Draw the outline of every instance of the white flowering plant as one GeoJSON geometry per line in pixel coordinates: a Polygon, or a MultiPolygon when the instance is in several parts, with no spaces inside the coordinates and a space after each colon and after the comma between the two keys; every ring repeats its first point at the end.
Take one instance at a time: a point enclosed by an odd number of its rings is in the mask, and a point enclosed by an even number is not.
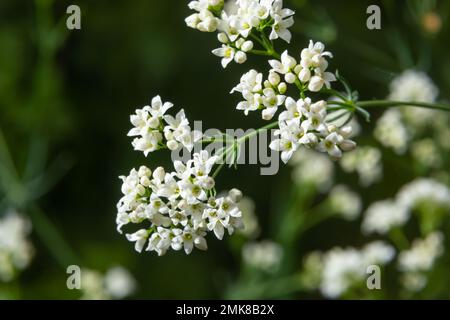
{"type": "MultiPolygon", "coordinates": [[[[137,110],[130,118],[133,127],[127,135],[134,137],[132,144],[135,150],[143,152],[145,156],[162,149],[176,150],[182,147],[191,152],[196,144],[203,146],[216,142],[228,143],[228,146],[210,153],[205,149],[194,153],[188,161],[173,160],[174,172],[160,167],[153,170],[145,166],[131,170],[128,176],[121,176],[123,196],[117,204],[117,228],[120,233],[126,225],[135,224],[140,226],[138,230],[125,234],[128,240],[134,242],[136,251],[154,251],[159,255],[165,254],[168,249],[184,250],[187,255],[195,248],[203,250],[207,249],[206,235],[212,231],[218,240],[224,237],[225,229],[230,234],[244,227],[241,211],[238,204],[242,197],[242,192],[234,188],[225,195],[217,196],[215,179],[224,165],[224,160],[231,159],[231,165],[236,165],[241,145],[256,134],[273,129],[275,138],[270,143],[270,148],[281,153],[282,162],[287,163],[298,149],[300,153],[307,149],[327,154],[332,161],[340,159],[344,152],[356,149],[356,144],[352,139],[353,127],[349,124],[356,113],[368,121],[371,117],[366,109],[376,107],[411,106],[450,111],[450,106],[426,102],[381,100],[361,101],[358,94],[338,72],[329,72],[329,62],[333,55],[323,43],[311,41],[295,58],[287,49],[280,54],[275,47],[274,40],[280,39],[288,43],[293,39],[289,29],[294,23],[294,11],[284,7],[282,0],[238,0],[234,1],[212,0],[189,1],[188,6],[193,12],[185,21],[188,26],[202,32],[216,33],[221,48],[213,50],[213,54],[221,58],[221,67],[226,68],[233,62],[240,64],[246,63],[250,55],[267,56],[270,68],[267,75],[252,68],[242,76],[239,83],[230,91],[243,97],[235,108],[247,115],[251,112],[261,112],[262,121],[276,120],[238,139],[229,137],[225,134],[209,137],[192,129],[183,109],[171,116],[167,112],[174,106],[168,102],[163,102],[160,96],[153,98],[150,105],[137,110]],[[343,90],[334,89],[331,83],[340,83],[343,90]]],[[[377,176],[364,177],[369,185],[377,176]]]]}

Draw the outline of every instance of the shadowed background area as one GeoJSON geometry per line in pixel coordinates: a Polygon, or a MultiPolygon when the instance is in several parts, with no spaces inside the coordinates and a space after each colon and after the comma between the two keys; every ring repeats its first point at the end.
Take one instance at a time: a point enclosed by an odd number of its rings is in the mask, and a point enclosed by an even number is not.
{"type": "MultiPolygon", "coordinates": [[[[133,298],[184,298],[262,297],[257,291],[246,295],[234,294],[242,275],[241,247],[245,240],[238,236],[219,241],[209,235],[207,252],[196,250],[188,256],[181,252],[170,252],[162,258],[147,252],[138,254],[124,236],[116,232],[116,203],[121,196],[119,176],[143,164],[153,168],[159,165],[171,166],[168,152],[154,153],[145,158],[141,153],[132,150],[131,140],[126,134],[130,128],[129,115],[150,102],[153,96],[158,95],[178,108],[184,108],[189,119],[203,120],[203,128],[258,128],[262,123],[258,114],[245,115],[234,108],[240,98],[227,93],[239,82],[239,77],[251,67],[267,72],[267,58],[251,56],[245,65],[232,64],[224,71],[211,51],[219,46],[215,35],[198,32],[187,27],[184,20],[190,13],[185,1],[136,0],[132,1],[99,1],[5,0],[0,2],[0,159],[1,163],[0,216],[12,208],[30,219],[33,227],[30,237],[35,254],[29,266],[11,281],[0,283],[0,299],[57,299],[80,298],[80,292],[66,288],[66,266],[73,264],[103,272],[117,264],[126,267],[136,280],[137,286],[133,298]],[[66,30],[66,7],[71,4],[80,5],[82,30],[66,30]]],[[[353,85],[364,100],[387,97],[390,80],[403,70],[413,68],[424,70],[439,87],[442,100],[449,99],[450,80],[449,29],[447,17],[450,12],[450,2],[429,1],[429,6],[422,12],[418,1],[322,1],[290,0],[284,5],[297,11],[289,52],[296,57],[310,39],[324,42],[335,57],[329,62],[331,71],[338,69],[353,85]],[[382,30],[366,29],[366,6],[375,3],[382,7],[382,30]],[[426,11],[439,13],[439,30],[435,33],[433,20],[427,25],[421,14],[426,11]]],[[[236,187],[253,200],[261,231],[259,238],[277,240],[283,232],[276,228],[288,208],[295,211],[296,196],[292,197],[291,166],[282,166],[277,176],[260,176],[258,165],[244,165],[221,174],[217,181],[218,188],[224,190],[236,187]]],[[[349,224],[335,219],[293,241],[289,265],[274,278],[283,281],[285,275],[301,267],[304,253],[314,250],[325,250],[337,245],[359,246],[364,240],[358,223],[349,224]]],[[[400,186],[419,175],[429,176],[428,170],[410,171],[408,156],[399,156],[386,149],[383,179],[369,188],[359,188],[356,177],[337,169],[336,180],[358,190],[365,206],[376,200],[392,197],[400,186]]],[[[360,121],[364,132],[356,139],[359,144],[380,146],[371,136],[374,124],[360,121]]],[[[318,293],[281,291],[276,297],[289,298],[319,297],[318,293]]],[[[397,297],[398,288],[394,284],[387,287],[384,297],[397,297]]],[[[448,293],[436,288],[428,297],[449,298],[448,293]]],[[[450,283],[450,278],[439,274],[429,281],[450,283]]],[[[289,45],[279,40],[275,45],[280,53],[289,45]]],[[[445,257],[440,268],[445,271],[450,262],[445,257]]],[[[382,111],[376,109],[371,118],[377,119],[382,111]]],[[[315,197],[319,202],[327,193],[315,197]]]]}

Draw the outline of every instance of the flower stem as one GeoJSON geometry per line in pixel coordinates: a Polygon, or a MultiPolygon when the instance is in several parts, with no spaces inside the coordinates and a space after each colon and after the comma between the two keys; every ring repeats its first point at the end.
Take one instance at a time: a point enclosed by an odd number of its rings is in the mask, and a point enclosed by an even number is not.
{"type": "Polygon", "coordinates": [[[278,122],[272,122],[272,123],[251,132],[233,141],[233,145],[229,147],[222,152],[218,155],[222,160],[223,162],[219,164],[219,165],[214,172],[212,176],[212,178],[216,178],[226,163],[226,160],[228,157],[229,152],[233,151],[237,148],[243,143],[255,136],[259,135],[261,132],[269,130],[274,128],[278,126],[278,122]]]}
{"type": "Polygon", "coordinates": [[[382,108],[395,107],[405,106],[420,107],[430,109],[440,110],[450,112],[450,105],[441,104],[437,103],[433,103],[402,101],[379,100],[372,100],[368,101],[360,101],[356,103],[358,107],[367,108],[374,108],[378,107],[382,108]]]}

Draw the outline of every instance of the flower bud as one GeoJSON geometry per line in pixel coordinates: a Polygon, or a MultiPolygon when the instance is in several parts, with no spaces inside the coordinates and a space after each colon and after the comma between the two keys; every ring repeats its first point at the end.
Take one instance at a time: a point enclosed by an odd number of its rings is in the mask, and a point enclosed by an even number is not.
{"type": "Polygon", "coordinates": [[[206,177],[204,180],[204,185],[205,189],[210,190],[215,187],[215,182],[213,178],[211,177],[206,177]]]}
{"type": "Polygon", "coordinates": [[[285,81],[290,84],[294,83],[296,79],[296,76],[292,73],[287,73],[285,76],[285,81]]]}
{"type": "Polygon", "coordinates": [[[151,176],[151,172],[152,173],[150,169],[145,166],[141,166],[139,169],[138,174],[139,177],[144,177],[144,176],[148,177],[151,176]]]}
{"type": "Polygon", "coordinates": [[[158,127],[160,123],[159,118],[155,117],[151,117],[148,121],[148,124],[150,128],[154,129],[158,127]]]}
{"type": "Polygon", "coordinates": [[[282,94],[286,93],[287,89],[287,84],[285,82],[281,82],[278,86],[278,90],[280,94],[282,94]]]}
{"type": "Polygon", "coordinates": [[[263,120],[267,120],[267,121],[272,119],[275,114],[277,110],[277,107],[270,107],[272,108],[267,108],[262,111],[262,116],[263,120]]]}
{"type": "Polygon", "coordinates": [[[186,25],[191,28],[196,29],[197,29],[197,24],[201,22],[201,19],[200,19],[198,14],[196,13],[187,17],[185,20],[186,25]]]}
{"type": "Polygon", "coordinates": [[[246,59],[247,61],[247,56],[244,52],[240,51],[238,51],[235,55],[234,59],[236,63],[241,64],[245,63],[246,59]]]}
{"type": "Polygon", "coordinates": [[[229,191],[229,196],[233,202],[238,203],[242,199],[243,195],[241,191],[235,188],[234,188],[229,191]]]}
{"type": "Polygon", "coordinates": [[[165,177],[165,171],[163,167],[159,167],[155,169],[153,173],[153,177],[158,180],[163,181],[165,177]]]}
{"type": "Polygon", "coordinates": [[[178,142],[174,140],[170,140],[167,142],[167,146],[169,150],[173,151],[177,149],[178,147],[178,142]]]}
{"type": "Polygon", "coordinates": [[[245,41],[243,38],[239,38],[239,39],[235,41],[235,47],[239,49],[241,49],[242,46],[245,41]]]}
{"type": "Polygon", "coordinates": [[[341,142],[339,146],[344,151],[351,151],[355,149],[356,147],[356,143],[354,141],[346,139],[341,142]]]}
{"type": "Polygon", "coordinates": [[[151,183],[149,178],[146,176],[142,176],[140,179],[140,184],[146,187],[149,187],[151,183]]]}
{"type": "Polygon", "coordinates": [[[270,72],[269,75],[268,79],[271,84],[271,85],[276,86],[280,83],[281,80],[279,75],[275,72],[270,72]]]}
{"type": "Polygon", "coordinates": [[[222,33],[219,33],[217,37],[219,41],[220,42],[225,44],[228,43],[229,40],[226,34],[227,33],[220,32],[222,33]]]}
{"type": "Polygon", "coordinates": [[[298,76],[300,81],[304,83],[308,82],[311,78],[311,73],[309,69],[307,68],[303,68],[300,72],[298,76]]]}
{"type": "Polygon", "coordinates": [[[324,81],[321,77],[317,76],[313,76],[310,81],[309,86],[308,84],[308,89],[313,92],[319,92],[322,88],[324,84],[324,81]]]}
{"type": "Polygon", "coordinates": [[[248,40],[249,41],[246,41],[242,44],[241,49],[242,51],[247,52],[252,50],[254,45],[252,41],[248,40]]]}

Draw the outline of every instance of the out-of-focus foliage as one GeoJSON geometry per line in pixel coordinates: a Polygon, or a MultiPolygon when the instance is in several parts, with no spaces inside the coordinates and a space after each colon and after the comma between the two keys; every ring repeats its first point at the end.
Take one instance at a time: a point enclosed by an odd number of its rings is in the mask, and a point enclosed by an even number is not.
{"type": "MultiPolygon", "coordinates": [[[[351,212],[363,211],[376,201],[399,197],[399,188],[419,177],[428,177],[449,186],[448,116],[433,114],[427,128],[414,135],[406,152],[399,155],[373,138],[374,127],[383,110],[376,110],[369,125],[360,120],[361,134],[358,138],[364,168],[350,170],[352,160],[338,164],[322,161],[318,155],[301,154],[275,176],[259,176],[259,166],[242,166],[219,177],[224,187],[238,186],[248,197],[244,212],[254,212],[253,231],[231,237],[228,242],[210,241],[208,251],[186,255],[172,252],[161,258],[149,253],[138,254],[115,230],[115,204],[120,195],[120,182],[117,177],[133,166],[166,164],[169,160],[157,154],[145,159],[142,154],[129,152],[128,116],[158,93],[183,108],[195,119],[202,119],[204,126],[221,129],[257,127],[258,116],[245,117],[234,111],[235,98],[227,94],[249,66],[234,65],[224,72],[210,51],[216,47],[216,38],[186,28],[184,20],[189,11],[185,1],[76,1],[82,11],[82,30],[69,31],[65,27],[66,9],[73,1],[32,0],[20,1],[0,1],[0,220],[13,209],[31,222],[31,233],[20,233],[34,245],[31,261],[10,280],[0,278],[0,298],[115,298],[99,289],[103,286],[126,289],[137,298],[300,298],[323,297],[323,291],[317,289],[322,277],[326,252],[335,247],[354,247],[359,255],[371,240],[383,240],[397,249],[396,258],[382,270],[382,291],[368,291],[365,286],[365,279],[340,296],[346,298],[449,298],[448,252],[449,208],[424,202],[411,209],[409,222],[386,235],[364,234],[360,227],[365,218],[351,212]],[[426,287],[416,292],[406,290],[397,262],[399,248],[406,251],[416,238],[423,238],[438,229],[443,235],[443,253],[426,273],[426,287]],[[66,267],[73,263],[85,269],[94,295],[66,289],[66,267]],[[135,277],[135,290],[116,282],[112,284],[107,279],[124,279],[128,276],[111,267],[122,265],[135,277]],[[434,152],[440,156],[438,160],[428,159],[434,152]]],[[[366,7],[374,1],[330,1],[286,0],[287,6],[296,10],[290,53],[300,52],[310,38],[324,42],[334,54],[330,69],[339,69],[365,99],[388,97],[390,82],[405,70],[416,69],[427,74],[439,90],[439,100],[449,100],[450,85],[449,24],[450,3],[446,1],[375,1],[382,7],[382,30],[366,29],[366,7]]],[[[250,57],[261,69],[266,68],[266,59],[250,57]]],[[[4,263],[0,246],[0,275],[4,263]]]]}

